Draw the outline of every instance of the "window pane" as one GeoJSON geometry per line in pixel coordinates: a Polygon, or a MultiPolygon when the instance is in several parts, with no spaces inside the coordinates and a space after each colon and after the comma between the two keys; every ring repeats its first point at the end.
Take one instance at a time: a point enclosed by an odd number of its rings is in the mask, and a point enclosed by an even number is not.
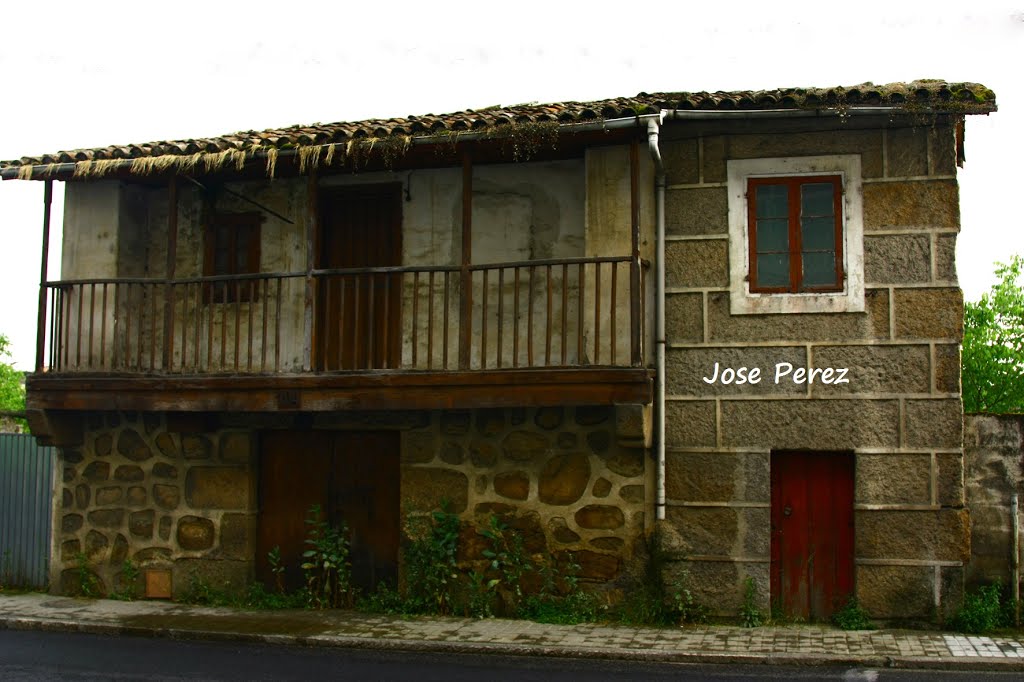
{"type": "Polygon", "coordinates": [[[758,253],[775,252],[785,252],[789,250],[788,221],[777,219],[757,220],[756,247],[758,253]]]}
{"type": "Polygon", "coordinates": [[[832,250],[827,252],[803,253],[803,284],[804,288],[837,285],[836,279],[835,254],[832,250]]]}
{"type": "Polygon", "coordinates": [[[806,218],[802,218],[802,246],[804,250],[812,251],[823,250],[835,251],[835,227],[834,218],[830,217],[806,218]]]}
{"type": "Polygon", "coordinates": [[[757,258],[757,287],[789,287],[790,281],[790,271],[789,254],[759,254],[757,258]]]}
{"type": "Polygon", "coordinates": [[[809,183],[801,186],[802,197],[801,202],[801,213],[802,217],[819,216],[834,216],[833,196],[834,186],[830,183],[809,183]]]}
{"type": "Polygon", "coordinates": [[[788,216],[788,187],[784,185],[758,185],[756,189],[755,202],[757,218],[784,218],[788,216]]]}

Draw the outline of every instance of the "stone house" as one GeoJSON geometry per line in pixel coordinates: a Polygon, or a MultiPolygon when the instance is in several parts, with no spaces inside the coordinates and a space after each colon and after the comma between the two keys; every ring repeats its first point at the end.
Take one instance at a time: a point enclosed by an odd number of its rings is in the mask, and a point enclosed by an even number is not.
{"type": "Polygon", "coordinates": [[[825,618],[854,593],[877,618],[929,618],[951,607],[961,596],[969,540],[964,495],[959,363],[962,305],[954,264],[965,115],[995,112],[995,96],[982,85],[925,81],[906,84],[725,93],[673,93],[246,132],[216,137],[70,151],[0,163],[1,177],[66,185],[61,280],[41,283],[37,371],[28,382],[28,414],[34,434],[63,453],[51,562],[53,589],[65,589],[77,556],[83,553],[107,590],[115,586],[124,559],[171,577],[176,592],[195,574],[237,585],[268,577],[267,551],[276,546],[293,558],[301,548],[306,512],[313,503],[351,529],[355,580],[366,587],[399,578],[403,518],[448,503],[463,518],[466,560],[480,548],[474,528],[500,513],[536,554],[574,553],[585,580],[598,588],[628,589],[655,549],[665,581],[683,580],[722,616],[736,613],[749,577],[761,603],[804,618],[825,618]]]}

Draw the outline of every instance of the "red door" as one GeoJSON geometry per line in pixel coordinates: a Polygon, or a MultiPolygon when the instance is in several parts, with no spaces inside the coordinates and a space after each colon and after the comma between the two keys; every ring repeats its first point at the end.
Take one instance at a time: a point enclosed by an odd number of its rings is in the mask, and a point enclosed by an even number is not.
{"type": "Polygon", "coordinates": [[[834,611],[844,605],[853,592],[853,555],[854,533],[853,508],[854,482],[854,457],[852,453],[773,452],[771,458],[771,600],[786,616],[815,621],[828,620],[834,611]]]}

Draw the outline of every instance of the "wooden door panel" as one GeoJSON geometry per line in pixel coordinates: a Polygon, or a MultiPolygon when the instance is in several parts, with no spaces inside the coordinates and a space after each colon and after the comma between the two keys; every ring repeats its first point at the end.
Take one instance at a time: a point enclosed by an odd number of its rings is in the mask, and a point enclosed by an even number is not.
{"type": "Polygon", "coordinates": [[[311,431],[301,432],[272,431],[262,434],[258,493],[259,505],[255,563],[256,577],[272,590],[277,588],[268,558],[268,553],[276,547],[280,548],[281,562],[285,569],[284,580],[287,590],[299,589],[304,583],[300,566],[302,554],[306,549],[305,541],[308,531],[306,521],[311,505],[318,505],[326,512],[329,500],[329,486],[331,466],[331,446],[327,433],[311,431]]]}
{"type": "Polygon", "coordinates": [[[771,589],[773,602],[788,615],[813,620],[826,620],[853,592],[853,455],[848,453],[777,452],[771,457],[771,589]]]}
{"type": "MultiPolygon", "coordinates": [[[[400,362],[401,341],[400,334],[401,276],[379,273],[361,273],[318,277],[316,327],[317,368],[321,370],[341,370],[397,367],[400,362]]],[[[401,186],[396,184],[323,189],[319,209],[319,227],[317,267],[321,269],[362,268],[396,266],[401,264],[401,186]]]]}

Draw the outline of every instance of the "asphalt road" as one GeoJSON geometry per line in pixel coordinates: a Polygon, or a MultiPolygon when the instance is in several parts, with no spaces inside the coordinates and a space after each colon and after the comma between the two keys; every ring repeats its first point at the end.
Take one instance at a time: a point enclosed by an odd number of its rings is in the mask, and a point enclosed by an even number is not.
{"type": "Polygon", "coordinates": [[[760,666],[650,664],[582,659],[424,654],[329,648],[310,648],[203,642],[30,631],[0,631],[0,681],[13,682],[44,680],[143,680],[155,682],[186,680],[396,680],[462,682],[614,680],[752,680],[775,679],[866,681],[1008,680],[1022,678],[1019,673],[951,672],[760,666]]]}

